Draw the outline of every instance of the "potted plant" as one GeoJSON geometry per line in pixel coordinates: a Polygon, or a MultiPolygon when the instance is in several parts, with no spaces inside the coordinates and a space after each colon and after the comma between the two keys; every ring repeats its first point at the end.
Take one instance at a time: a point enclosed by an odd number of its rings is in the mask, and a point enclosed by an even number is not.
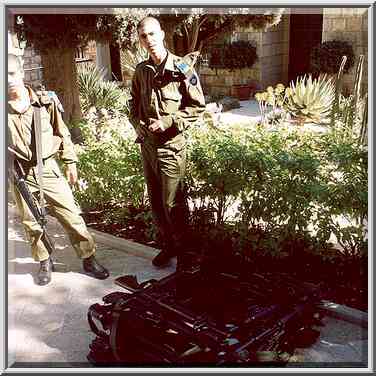
{"type": "MultiPolygon", "coordinates": [[[[225,44],[221,47],[214,48],[211,52],[209,60],[209,67],[213,69],[227,69],[231,72],[247,68],[252,68],[258,58],[255,45],[249,41],[244,41],[240,40],[225,44]]],[[[258,90],[258,85],[255,84],[254,81],[250,82],[246,79],[245,81],[238,84],[233,84],[231,92],[235,96],[242,100],[249,99],[253,91],[258,90]]]]}
{"type": "Polygon", "coordinates": [[[343,72],[346,73],[354,66],[355,58],[353,48],[351,44],[345,41],[335,40],[331,40],[322,43],[312,49],[310,60],[311,69],[314,74],[326,73],[330,75],[336,75],[341,65],[342,57],[345,55],[347,59],[343,72]]]}

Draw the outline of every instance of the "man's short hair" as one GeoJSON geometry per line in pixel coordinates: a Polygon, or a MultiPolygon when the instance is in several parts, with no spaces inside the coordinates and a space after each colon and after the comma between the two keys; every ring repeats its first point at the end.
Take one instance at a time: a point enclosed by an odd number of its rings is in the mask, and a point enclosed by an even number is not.
{"type": "Polygon", "coordinates": [[[145,23],[150,22],[154,22],[156,23],[161,27],[160,23],[157,18],[150,16],[146,16],[148,17],[144,17],[137,25],[137,32],[143,26],[144,26],[145,23]]]}

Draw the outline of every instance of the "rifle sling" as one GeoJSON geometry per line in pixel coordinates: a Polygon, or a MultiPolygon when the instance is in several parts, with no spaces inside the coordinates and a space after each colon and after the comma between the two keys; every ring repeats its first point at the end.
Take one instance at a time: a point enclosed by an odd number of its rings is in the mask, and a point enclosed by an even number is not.
{"type": "Polygon", "coordinates": [[[33,106],[34,111],[33,112],[33,118],[35,134],[36,155],[37,165],[37,170],[39,189],[40,194],[39,199],[39,203],[42,216],[45,216],[45,203],[43,187],[43,165],[42,142],[42,137],[41,114],[41,107],[33,106]]]}

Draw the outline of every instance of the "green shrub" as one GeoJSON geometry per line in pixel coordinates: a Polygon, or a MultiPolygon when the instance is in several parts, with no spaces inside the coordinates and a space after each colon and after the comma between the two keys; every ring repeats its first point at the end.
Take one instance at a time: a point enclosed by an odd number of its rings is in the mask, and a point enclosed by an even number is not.
{"type": "Polygon", "coordinates": [[[127,102],[129,95],[128,91],[122,90],[114,81],[105,81],[103,78],[103,70],[99,70],[94,66],[89,66],[86,68],[81,70],[78,74],[78,85],[81,101],[81,105],[84,113],[88,111],[92,106],[99,110],[101,109],[112,110],[121,110],[127,112],[128,107],[127,102]]]}
{"type": "MultiPolygon", "coordinates": [[[[196,233],[207,233],[209,237],[231,241],[236,251],[248,255],[257,250],[279,257],[288,252],[297,252],[302,248],[317,249],[329,254],[331,235],[335,235],[345,254],[352,257],[359,257],[367,252],[366,228],[364,224],[368,217],[368,179],[367,150],[359,148],[356,139],[342,139],[329,132],[325,135],[310,133],[301,133],[299,129],[279,128],[277,132],[266,131],[262,126],[234,126],[224,133],[206,126],[192,128],[188,135],[188,146],[189,160],[186,177],[191,213],[191,223],[196,233]]],[[[107,134],[98,141],[93,125],[87,123],[81,125],[87,143],[79,148],[79,168],[82,186],[74,193],[83,207],[98,207],[116,203],[130,204],[134,207],[145,207],[142,165],[139,148],[134,142],[135,135],[128,121],[120,121],[104,125],[107,134]]],[[[116,217],[122,216],[121,211],[112,214],[116,217]]]]}
{"type": "Polygon", "coordinates": [[[75,191],[75,196],[83,208],[103,207],[109,204],[118,203],[128,203],[137,207],[143,204],[144,200],[144,182],[141,159],[138,145],[134,143],[134,134],[130,124],[123,124],[123,127],[114,128],[106,126],[107,136],[98,142],[96,137],[94,128],[91,124],[85,123],[81,123],[81,128],[85,140],[85,144],[77,147],[79,158],[79,170],[80,180],[79,189],[75,191]]]}
{"type": "Polygon", "coordinates": [[[367,176],[366,151],[357,149],[355,142],[349,143],[336,138],[330,133],[325,136],[314,134],[302,134],[298,131],[287,131],[282,128],[277,132],[269,132],[260,127],[251,132],[245,126],[242,132],[222,134],[213,130],[198,130],[190,145],[190,161],[188,170],[189,196],[194,209],[195,221],[199,222],[198,216],[203,214],[210,226],[233,222],[239,233],[238,247],[250,246],[249,239],[250,229],[260,227],[269,236],[261,238],[263,243],[257,246],[276,255],[288,246],[293,239],[310,239],[311,245],[323,249],[328,249],[330,235],[334,233],[347,254],[361,255],[366,248],[363,221],[367,219],[367,176]],[[340,216],[347,216],[350,221],[348,226],[338,222],[340,216]]]}
{"type": "Polygon", "coordinates": [[[219,137],[217,133],[213,132],[206,134],[199,130],[194,134],[194,139],[190,146],[190,152],[188,169],[189,191],[190,198],[195,201],[195,205],[199,208],[204,205],[211,207],[216,214],[216,221],[219,225],[225,220],[224,215],[229,205],[238,194],[244,184],[242,160],[244,155],[245,148],[230,135],[224,135],[219,137]]]}
{"type": "Polygon", "coordinates": [[[363,148],[359,148],[356,138],[353,139],[347,138],[339,142],[337,137],[332,133],[330,133],[322,138],[322,142],[323,158],[326,162],[326,167],[323,174],[323,180],[326,184],[327,190],[326,194],[321,202],[320,211],[320,215],[318,219],[320,229],[333,232],[346,253],[352,256],[358,256],[364,254],[367,248],[367,244],[364,238],[366,229],[363,225],[368,218],[368,155],[367,150],[363,148]]]}
{"type": "Polygon", "coordinates": [[[247,41],[235,41],[213,49],[209,58],[209,68],[222,68],[231,70],[246,68],[250,68],[254,65],[258,58],[256,48],[251,42],[247,41]]]}

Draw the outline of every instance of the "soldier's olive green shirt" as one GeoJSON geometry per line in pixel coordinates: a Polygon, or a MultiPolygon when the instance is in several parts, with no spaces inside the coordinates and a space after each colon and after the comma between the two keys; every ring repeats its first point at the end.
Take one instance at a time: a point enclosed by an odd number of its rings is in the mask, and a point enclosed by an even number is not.
{"type": "Polygon", "coordinates": [[[33,115],[35,106],[40,107],[41,111],[42,147],[42,158],[45,159],[50,157],[59,152],[62,160],[66,163],[77,162],[77,158],[71,138],[70,133],[63,120],[54,100],[47,95],[43,95],[39,98],[31,89],[27,87],[29,93],[31,105],[25,111],[21,113],[12,106],[11,102],[8,102],[8,150],[18,158],[32,163],[36,163],[35,146],[35,142],[33,126],[33,115]]]}
{"type": "Polygon", "coordinates": [[[153,62],[151,58],[137,65],[132,82],[130,120],[136,131],[139,136],[143,137],[145,141],[158,145],[163,144],[185,130],[198,119],[205,109],[205,100],[198,76],[193,67],[189,74],[184,74],[178,67],[182,60],[182,58],[168,52],[166,59],[160,66],[156,66],[153,62]],[[158,119],[158,114],[163,123],[164,132],[160,133],[154,133],[149,131],[150,119],[158,119]]]}

